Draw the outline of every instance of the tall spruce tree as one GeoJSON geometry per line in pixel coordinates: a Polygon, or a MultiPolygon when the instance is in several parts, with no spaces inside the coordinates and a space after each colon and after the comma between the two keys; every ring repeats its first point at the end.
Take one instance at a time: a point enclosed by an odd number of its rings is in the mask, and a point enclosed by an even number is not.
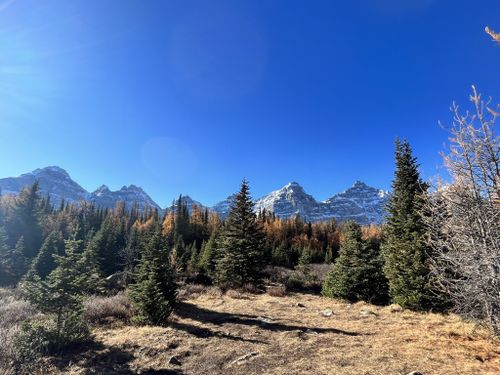
{"type": "Polygon", "coordinates": [[[354,222],[347,222],[343,229],[344,239],[341,246],[339,256],[336,260],[334,266],[328,275],[324,283],[322,292],[325,296],[333,298],[341,298],[353,301],[362,300],[373,303],[384,303],[387,299],[387,282],[382,270],[383,262],[381,258],[379,248],[373,243],[362,239],[362,234],[360,225],[354,222]]]}
{"type": "Polygon", "coordinates": [[[199,266],[204,273],[208,275],[211,279],[215,279],[215,273],[218,255],[217,250],[220,246],[221,236],[221,228],[218,227],[214,228],[208,241],[204,246],[202,246],[199,262],[199,266]]]}
{"type": "Polygon", "coordinates": [[[36,256],[40,248],[42,241],[42,231],[40,223],[41,219],[41,201],[38,193],[39,185],[37,181],[33,185],[24,188],[16,199],[14,207],[14,215],[13,220],[8,221],[7,229],[10,241],[15,241],[10,244],[15,245],[23,236],[24,246],[23,251],[26,258],[30,261],[36,256]]]}
{"type": "Polygon", "coordinates": [[[425,229],[420,212],[421,206],[428,187],[426,183],[421,180],[416,159],[412,154],[411,148],[408,142],[397,140],[395,157],[396,165],[395,176],[392,186],[392,193],[387,206],[388,215],[387,224],[384,229],[384,235],[382,250],[385,262],[384,271],[389,283],[389,291],[392,301],[404,307],[419,310],[430,308],[433,298],[429,283],[429,270],[427,264],[427,251],[424,241],[425,229]]]}
{"type": "Polygon", "coordinates": [[[175,276],[170,264],[167,242],[161,231],[159,224],[158,227],[145,247],[138,266],[136,267],[136,271],[134,283],[130,285],[130,296],[135,305],[139,310],[141,322],[154,325],[166,325],[168,316],[171,314],[175,305],[177,293],[177,289],[175,281],[175,276]]]}
{"type": "Polygon", "coordinates": [[[7,261],[8,257],[10,254],[8,243],[8,239],[7,234],[4,227],[0,227],[0,285],[8,285],[10,277],[7,266],[8,266],[7,261]]]}
{"type": "Polygon", "coordinates": [[[62,256],[64,253],[64,242],[62,237],[62,233],[54,231],[45,239],[39,252],[33,261],[31,265],[30,272],[36,273],[40,278],[45,279],[57,266],[55,256],[57,255],[62,256]]]}
{"type": "Polygon", "coordinates": [[[221,243],[221,247],[217,251],[219,255],[216,266],[216,282],[223,287],[239,287],[247,283],[259,284],[263,263],[264,235],[259,222],[254,211],[254,204],[250,195],[249,188],[247,181],[243,179],[240,191],[235,197],[232,204],[223,233],[223,237],[221,243]]]}

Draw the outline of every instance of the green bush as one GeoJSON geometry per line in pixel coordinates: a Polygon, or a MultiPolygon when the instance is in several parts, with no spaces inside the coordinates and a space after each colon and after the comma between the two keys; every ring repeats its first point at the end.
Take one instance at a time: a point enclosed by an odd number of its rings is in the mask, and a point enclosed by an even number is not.
{"type": "Polygon", "coordinates": [[[59,329],[57,322],[53,318],[35,319],[28,320],[22,323],[20,332],[16,342],[16,346],[19,353],[19,357],[23,360],[28,360],[43,355],[50,355],[59,354],[65,350],[79,346],[89,342],[91,338],[89,327],[82,320],[79,314],[71,314],[62,322],[63,329],[59,329]]]}

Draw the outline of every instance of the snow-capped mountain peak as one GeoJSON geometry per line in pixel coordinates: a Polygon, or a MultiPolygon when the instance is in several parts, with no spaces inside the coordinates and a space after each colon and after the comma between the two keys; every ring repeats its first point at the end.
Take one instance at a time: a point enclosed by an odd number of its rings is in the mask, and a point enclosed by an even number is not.
{"type": "MultiPolygon", "coordinates": [[[[277,216],[287,218],[299,215],[303,220],[312,222],[333,219],[340,221],[353,220],[361,224],[382,223],[385,215],[385,206],[388,197],[387,192],[369,186],[361,181],[356,181],[350,188],[322,202],[316,201],[311,195],[307,194],[302,186],[296,182],[290,182],[281,188],[270,193],[255,202],[255,208],[257,212],[265,209],[268,212],[274,212],[277,216]]],[[[234,195],[212,207],[212,210],[217,211],[222,218],[226,217],[230,207],[231,200],[234,195]]]]}
{"type": "Polygon", "coordinates": [[[63,199],[69,202],[77,202],[88,198],[89,193],[78,184],[72,180],[69,174],[62,168],[54,166],[48,166],[50,167],[40,168],[28,173],[23,174],[17,177],[12,177],[0,179],[0,187],[3,194],[12,194],[17,195],[24,187],[32,185],[35,181],[39,181],[39,187],[41,195],[49,195],[53,203],[57,204],[63,199]]]}
{"type": "Polygon", "coordinates": [[[103,184],[92,193],[92,195],[96,196],[100,196],[105,194],[109,192],[110,190],[108,186],[103,184]]]}
{"type": "Polygon", "coordinates": [[[143,189],[135,185],[124,186],[118,191],[111,191],[108,186],[102,185],[92,193],[88,192],[73,180],[65,170],[56,166],[51,166],[43,168],[38,168],[31,172],[23,174],[18,177],[13,177],[0,179],[0,188],[2,194],[12,194],[17,195],[24,187],[32,185],[35,181],[39,181],[39,192],[41,196],[49,195],[53,204],[57,205],[64,199],[66,202],[75,203],[85,200],[94,202],[100,206],[111,208],[115,207],[118,201],[122,201],[129,207],[133,204],[137,204],[141,210],[147,207],[159,208],[159,206],[146,194],[143,189]]]}

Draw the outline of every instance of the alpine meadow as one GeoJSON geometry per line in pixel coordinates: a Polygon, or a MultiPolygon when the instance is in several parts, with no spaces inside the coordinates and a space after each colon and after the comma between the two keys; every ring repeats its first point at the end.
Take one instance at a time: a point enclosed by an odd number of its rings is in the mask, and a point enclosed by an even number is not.
{"type": "Polygon", "coordinates": [[[500,74],[500,4],[495,0],[480,0],[475,4],[428,0],[362,0],[351,2],[226,1],[96,0],[0,0],[0,375],[63,374],[292,375],[379,375],[500,374],[500,74]]]}

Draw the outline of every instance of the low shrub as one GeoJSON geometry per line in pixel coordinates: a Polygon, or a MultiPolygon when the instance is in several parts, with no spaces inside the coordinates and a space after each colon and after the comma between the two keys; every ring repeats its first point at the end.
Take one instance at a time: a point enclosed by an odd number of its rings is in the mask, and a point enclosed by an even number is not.
{"type": "Polygon", "coordinates": [[[230,289],[226,291],[226,296],[227,296],[233,299],[250,299],[250,297],[246,293],[241,290],[231,289],[230,289]]]}
{"type": "Polygon", "coordinates": [[[183,285],[179,288],[178,296],[178,300],[184,300],[189,298],[198,296],[198,295],[206,293],[209,288],[207,286],[199,284],[192,284],[188,283],[183,285]]]}
{"type": "Polygon", "coordinates": [[[136,310],[125,292],[121,292],[113,296],[91,296],[85,300],[83,310],[83,319],[87,322],[93,324],[102,324],[108,322],[113,319],[125,322],[129,322],[136,313],[136,310]]]}
{"type": "Polygon", "coordinates": [[[283,285],[272,285],[265,288],[267,289],[267,293],[271,296],[278,297],[282,297],[286,296],[287,290],[286,292],[286,287],[283,285]]]}
{"type": "Polygon", "coordinates": [[[321,291],[322,285],[332,267],[332,264],[309,264],[305,265],[299,266],[294,270],[282,267],[267,267],[265,271],[266,278],[269,283],[285,284],[287,291],[306,291],[320,293],[321,291]]]}
{"type": "Polygon", "coordinates": [[[18,372],[14,366],[18,359],[18,351],[16,345],[16,340],[20,333],[20,326],[21,322],[32,317],[35,313],[33,307],[26,301],[21,299],[21,295],[19,291],[14,289],[5,289],[0,289],[0,373],[8,375],[18,372]]]}
{"type": "Polygon", "coordinates": [[[43,355],[50,355],[59,354],[65,351],[82,345],[88,343],[91,339],[90,329],[87,324],[83,321],[78,313],[74,313],[64,317],[63,329],[58,328],[58,325],[52,317],[44,316],[22,322],[20,331],[16,341],[16,346],[19,356],[22,361],[28,361],[43,355]]]}
{"type": "Polygon", "coordinates": [[[261,292],[261,290],[259,290],[257,286],[251,283],[246,283],[241,287],[241,291],[244,293],[255,294],[257,294],[261,292]]]}

